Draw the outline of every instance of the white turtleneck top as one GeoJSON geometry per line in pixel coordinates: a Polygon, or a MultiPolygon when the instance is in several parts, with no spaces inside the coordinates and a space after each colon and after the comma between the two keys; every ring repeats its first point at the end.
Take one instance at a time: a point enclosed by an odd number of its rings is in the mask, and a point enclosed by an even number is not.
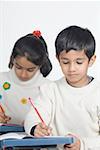
{"type": "Polygon", "coordinates": [[[50,81],[44,77],[43,76],[40,72],[41,71],[37,71],[34,77],[31,79],[27,81],[20,81],[17,77],[15,73],[14,69],[13,69],[8,72],[6,72],[0,73],[0,101],[5,111],[6,115],[10,116],[11,118],[10,122],[8,123],[22,124],[26,116],[26,115],[30,109],[31,106],[28,100],[29,97],[33,99],[33,101],[36,101],[39,93],[39,89],[42,84],[49,83],[50,81]]]}
{"type": "MultiPolygon", "coordinates": [[[[77,136],[77,137],[81,139],[82,143],[81,144],[81,150],[100,150],[100,84],[95,78],[92,82],[85,86],[80,88],[76,88],[71,86],[66,82],[65,78],[61,78],[61,79],[55,82],[56,83],[51,83],[47,85],[43,85],[40,89],[41,93],[38,99],[35,104],[41,115],[46,124],[52,127],[52,131],[53,135],[66,135],[70,133],[77,136]]],[[[32,127],[40,122],[39,118],[34,110],[35,109],[31,109],[26,118],[25,125],[25,129],[28,134],[30,134],[30,131],[32,127]]]]}

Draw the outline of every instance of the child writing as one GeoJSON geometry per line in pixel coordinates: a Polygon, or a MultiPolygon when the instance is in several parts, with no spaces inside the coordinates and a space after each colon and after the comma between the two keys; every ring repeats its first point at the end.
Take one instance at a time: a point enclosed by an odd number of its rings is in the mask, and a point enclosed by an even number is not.
{"type": "Polygon", "coordinates": [[[93,77],[88,75],[88,68],[92,66],[96,59],[95,52],[95,41],[94,37],[91,32],[87,29],[82,28],[77,26],[70,26],[61,31],[58,35],[55,42],[56,51],[56,55],[62,70],[64,77],[48,85],[43,85],[40,89],[41,93],[38,99],[35,104],[35,106],[39,111],[45,123],[42,123],[39,118],[34,109],[31,109],[26,118],[25,123],[25,129],[27,133],[39,137],[52,134],[55,135],[70,135],[77,139],[73,144],[68,145],[64,145],[64,146],[65,150],[99,150],[100,148],[100,91],[100,83],[93,77]]]}
{"type": "Polygon", "coordinates": [[[0,104],[1,102],[0,109],[0,122],[4,123],[9,122],[7,123],[23,124],[25,117],[31,106],[31,105],[28,101],[28,97],[32,97],[35,102],[35,100],[39,93],[39,87],[43,84],[51,82],[49,80],[45,78],[50,72],[52,69],[52,65],[49,59],[47,48],[47,45],[45,41],[41,35],[41,31],[35,31],[31,34],[29,34],[24,36],[17,40],[13,48],[13,50],[10,59],[9,65],[10,71],[8,72],[4,72],[0,73],[0,104]]]}

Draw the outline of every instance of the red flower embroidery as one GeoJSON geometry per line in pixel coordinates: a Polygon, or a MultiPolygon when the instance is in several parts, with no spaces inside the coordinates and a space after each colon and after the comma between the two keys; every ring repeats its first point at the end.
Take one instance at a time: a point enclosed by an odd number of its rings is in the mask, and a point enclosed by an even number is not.
{"type": "Polygon", "coordinates": [[[33,30],[33,35],[39,38],[40,36],[41,38],[41,32],[38,30],[34,31],[33,30]]]}

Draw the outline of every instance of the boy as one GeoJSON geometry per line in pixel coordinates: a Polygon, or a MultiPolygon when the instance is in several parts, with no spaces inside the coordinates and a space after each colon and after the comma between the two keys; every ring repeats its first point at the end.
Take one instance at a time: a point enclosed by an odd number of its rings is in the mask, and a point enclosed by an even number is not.
{"type": "Polygon", "coordinates": [[[76,142],[70,145],[64,145],[65,150],[89,150],[100,149],[100,99],[99,101],[100,95],[100,83],[95,79],[87,74],[88,68],[92,66],[96,59],[95,52],[95,40],[91,32],[87,29],[82,28],[77,26],[70,26],[59,33],[56,39],[55,43],[56,51],[56,55],[62,70],[64,77],[60,79],[54,83],[50,83],[50,85],[43,85],[40,90],[41,90],[40,101],[38,100],[35,105],[39,111],[44,120],[45,124],[41,123],[34,109],[30,111],[26,119],[25,124],[25,128],[27,133],[34,135],[38,137],[52,134],[55,135],[66,135],[70,134],[77,138],[76,142]]]}

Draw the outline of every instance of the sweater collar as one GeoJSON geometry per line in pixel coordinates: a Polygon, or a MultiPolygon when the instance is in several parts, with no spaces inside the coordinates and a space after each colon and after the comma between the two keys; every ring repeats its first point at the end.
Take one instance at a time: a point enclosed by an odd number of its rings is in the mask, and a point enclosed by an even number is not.
{"type": "Polygon", "coordinates": [[[66,79],[64,77],[62,78],[61,79],[62,86],[63,85],[68,89],[66,90],[72,91],[70,92],[74,94],[75,93],[79,94],[80,92],[81,94],[86,92],[87,94],[87,91],[90,92],[94,90],[94,88],[95,88],[99,86],[97,80],[95,79],[93,79],[90,83],[85,86],[79,88],[73,87],[67,83],[66,79]]]}
{"type": "Polygon", "coordinates": [[[21,81],[16,75],[14,68],[13,67],[10,71],[10,78],[12,78],[12,81],[15,81],[13,82],[22,86],[28,86],[26,87],[31,86],[35,86],[33,87],[37,86],[36,87],[40,85],[41,84],[43,83],[41,83],[44,77],[43,76],[40,72],[40,71],[39,69],[36,73],[30,80],[26,81],[21,81]]]}

